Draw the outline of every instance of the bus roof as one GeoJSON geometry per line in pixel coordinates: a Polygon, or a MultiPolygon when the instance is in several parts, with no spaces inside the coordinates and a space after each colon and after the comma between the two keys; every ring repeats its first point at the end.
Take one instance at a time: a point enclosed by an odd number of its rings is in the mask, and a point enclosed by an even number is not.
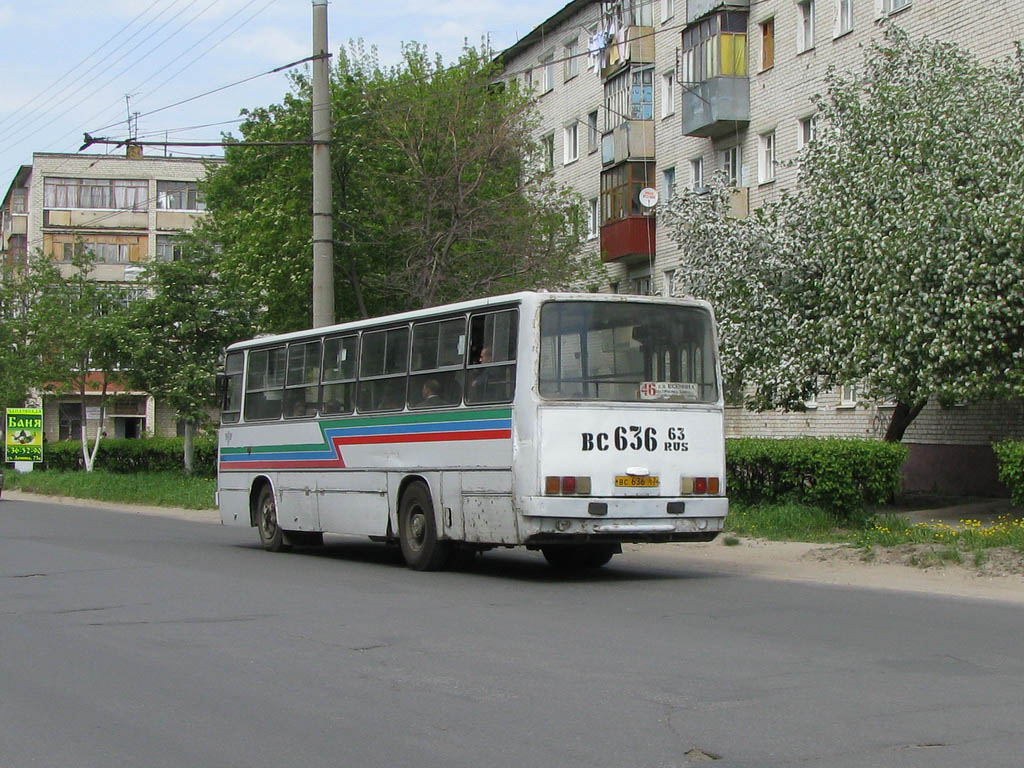
{"type": "Polygon", "coordinates": [[[330,335],[361,330],[365,328],[396,324],[438,316],[496,306],[527,303],[538,304],[550,301],[592,301],[634,303],[667,304],[687,306],[698,306],[711,311],[710,302],[692,297],[683,298],[621,294],[568,292],[524,291],[514,293],[437,306],[377,317],[368,318],[332,325],[281,334],[269,334],[231,344],[227,348],[228,352],[269,344],[301,340],[308,337],[330,335]]]}

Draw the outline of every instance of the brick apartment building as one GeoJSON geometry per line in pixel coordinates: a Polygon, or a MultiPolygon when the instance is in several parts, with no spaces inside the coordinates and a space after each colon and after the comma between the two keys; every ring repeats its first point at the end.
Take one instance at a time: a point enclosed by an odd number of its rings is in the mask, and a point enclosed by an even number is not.
{"type": "MultiPolygon", "coordinates": [[[[987,62],[1014,54],[1014,42],[1024,39],[1024,4],[1018,0],[727,0],[573,0],[501,54],[506,77],[516,77],[535,92],[541,120],[537,135],[556,181],[576,189],[588,203],[586,251],[602,255],[608,292],[669,293],[680,254],[667,233],[658,230],[656,210],[643,208],[637,196],[643,187],[655,188],[663,201],[682,187],[699,188],[714,173],[723,170],[734,184],[733,211],[741,216],[772,199],[795,180],[796,169],[781,162],[794,159],[815,131],[812,95],[821,92],[828,67],[854,72],[861,65],[864,45],[881,34],[883,21],[897,24],[913,35],[957,43],[987,62]]],[[[998,490],[991,441],[1024,435],[1024,402],[1015,401],[943,408],[931,403],[909,428],[904,440],[912,449],[904,475],[904,489],[986,493],[998,490]]],[[[862,403],[854,384],[821,394],[805,413],[756,413],[730,406],[727,416],[728,435],[793,435],[882,436],[889,416],[886,406],[862,403]]]]}
{"type": "MultiPolygon", "coordinates": [[[[0,207],[0,258],[7,265],[23,264],[30,255],[40,251],[66,270],[77,247],[91,250],[97,263],[91,277],[102,282],[130,286],[138,279],[146,262],[176,258],[175,234],[191,228],[206,209],[196,183],[205,175],[204,161],[190,158],[144,157],[139,147],[132,147],[126,155],[35,153],[31,165],[22,165],[15,174],[0,207]]],[[[179,430],[174,412],[147,393],[128,391],[115,385],[104,424],[98,426],[100,396],[89,396],[89,427],[104,430],[112,437],[138,437],[145,434],[174,435],[179,430]]],[[[79,396],[43,394],[44,434],[48,441],[78,436],[82,417],[79,396]]]]}

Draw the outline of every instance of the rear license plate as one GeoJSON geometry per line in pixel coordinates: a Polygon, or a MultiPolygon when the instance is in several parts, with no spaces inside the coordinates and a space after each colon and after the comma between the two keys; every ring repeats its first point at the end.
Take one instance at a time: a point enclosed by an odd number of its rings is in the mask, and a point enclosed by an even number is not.
{"type": "Polygon", "coordinates": [[[659,486],[659,478],[656,476],[625,476],[615,476],[615,487],[638,488],[655,488],[659,486]]]}

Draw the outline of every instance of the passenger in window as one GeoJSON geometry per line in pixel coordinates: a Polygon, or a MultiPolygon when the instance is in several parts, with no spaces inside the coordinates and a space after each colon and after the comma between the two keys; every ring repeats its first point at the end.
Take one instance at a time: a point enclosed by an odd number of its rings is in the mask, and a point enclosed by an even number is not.
{"type": "Polygon", "coordinates": [[[422,399],[420,405],[426,407],[440,406],[445,404],[440,394],[440,384],[438,380],[434,378],[430,378],[423,383],[422,390],[422,399]]]}
{"type": "MultiPolygon", "coordinates": [[[[470,399],[477,401],[484,399],[489,384],[494,373],[492,368],[484,368],[475,374],[470,386],[470,399]]],[[[492,362],[492,353],[490,348],[485,346],[480,351],[479,360],[475,363],[482,365],[492,362]]]]}

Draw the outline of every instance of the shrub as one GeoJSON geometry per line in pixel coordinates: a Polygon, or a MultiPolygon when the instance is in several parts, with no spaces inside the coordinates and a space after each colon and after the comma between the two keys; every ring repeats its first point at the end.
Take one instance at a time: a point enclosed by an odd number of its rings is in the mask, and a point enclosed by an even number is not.
{"type": "Polygon", "coordinates": [[[789,501],[816,506],[834,513],[842,523],[863,515],[864,507],[884,504],[891,500],[899,486],[900,469],[908,454],[907,448],[901,444],[867,440],[804,438],[790,439],[739,438],[728,440],[726,449],[728,490],[730,497],[747,504],[789,501]]]}
{"type": "MultiPolygon", "coordinates": [[[[108,438],[101,440],[96,459],[96,468],[123,474],[141,472],[181,471],[183,467],[183,438],[150,437],[137,439],[124,439],[108,438]]],[[[44,462],[40,468],[68,471],[80,469],[81,443],[76,440],[47,443],[44,448],[44,462]]],[[[194,471],[198,477],[213,477],[216,473],[216,438],[203,436],[195,439],[194,471]]]]}
{"type": "Polygon", "coordinates": [[[1017,506],[1024,506],[1024,442],[1007,440],[992,445],[997,460],[999,480],[1009,489],[1013,504],[1017,506]]]}

